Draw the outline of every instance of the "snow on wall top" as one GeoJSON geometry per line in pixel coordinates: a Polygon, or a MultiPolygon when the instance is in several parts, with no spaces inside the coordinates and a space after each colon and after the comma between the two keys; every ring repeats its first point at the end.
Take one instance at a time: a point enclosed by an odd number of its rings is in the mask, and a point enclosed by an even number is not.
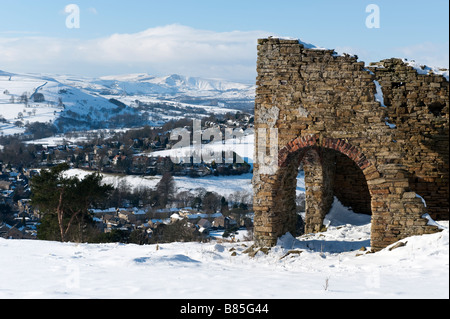
{"type": "Polygon", "coordinates": [[[440,75],[444,76],[449,82],[449,71],[448,69],[431,66],[428,66],[417,62],[413,60],[409,61],[406,59],[402,59],[404,63],[405,63],[409,66],[413,67],[419,74],[422,74],[427,75],[431,73],[440,75]]]}

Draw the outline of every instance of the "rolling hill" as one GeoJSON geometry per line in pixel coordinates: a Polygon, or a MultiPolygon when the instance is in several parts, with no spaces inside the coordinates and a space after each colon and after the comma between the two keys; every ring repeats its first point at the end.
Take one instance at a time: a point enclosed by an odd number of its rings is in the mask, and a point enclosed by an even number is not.
{"type": "Polygon", "coordinates": [[[36,122],[54,124],[60,132],[106,128],[122,128],[149,125],[161,125],[169,120],[185,117],[199,117],[230,112],[244,111],[251,112],[253,107],[255,86],[218,80],[211,80],[175,75],[156,77],[145,74],[135,74],[91,78],[57,75],[15,74],[0,70],[0,130],[5,135],[25,133],[27,124],[36,122]]]}

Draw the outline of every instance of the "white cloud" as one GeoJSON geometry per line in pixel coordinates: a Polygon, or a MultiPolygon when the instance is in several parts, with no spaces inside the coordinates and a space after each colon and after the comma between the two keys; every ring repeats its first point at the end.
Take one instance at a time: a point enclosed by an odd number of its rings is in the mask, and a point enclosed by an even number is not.
{"type": "Polygon", "coordinates": [[[0,69],[13,72],[61,73],[70,74],[103,75],[122,73],[147,72],[158,74],[180,73],[185,75],[253,81],[256,75],[256,39],[270,35],[263,31],[245,31],[217,32],[196,29],[181,25],[175,24],[161,27],[151,28],[138,33],[128,34],[114,34],[107,37],[89,40],[36,37],[0,38],[0,69]]]}
{"type": "Polygon", "coordinates": [[[449,42],[442,44],[438,44],[430,42],[425,42],[410,46],[397,48],[395,50],[400,53],[402,58],[406,58],[410,60],[414,60],[419,63],[428,65],[429,66],[449,68],[449,53],[448,49],[449,45],[449,42]]]}
{"type": "Polygon", "coordinates": [[[95,7],[91,7],[87,9],[89,13],[96,15],[98,14],[98,12],[96,8],[95,7]]]}

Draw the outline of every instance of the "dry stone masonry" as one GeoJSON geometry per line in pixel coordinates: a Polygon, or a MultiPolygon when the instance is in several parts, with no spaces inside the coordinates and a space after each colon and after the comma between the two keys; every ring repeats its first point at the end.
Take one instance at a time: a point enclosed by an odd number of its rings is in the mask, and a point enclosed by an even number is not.
{"type": "Polygon", "coordinates": [[[279,237],[288,232],[295,233],[297,221],[295,197],[299,166],[305,171],[306,203],[305,232],[323,231],[323,219],[330,209],[335,197],[358,213],[372,214],[372,249],[376,251],[406,237],[436,232],[437,228],[428,224],[425,213],[436,219],[448,219],[449,215],[449,81],[441,75],[419,73],[400,59],[389,59],[367,66],[356,57],[336,54],[333,50],[307,49],[298,40],[258,39],[257,88],[255,107],[256,159],[254,166],[254,181],[255,239],[259,246],[274,246],[279,237]]]}

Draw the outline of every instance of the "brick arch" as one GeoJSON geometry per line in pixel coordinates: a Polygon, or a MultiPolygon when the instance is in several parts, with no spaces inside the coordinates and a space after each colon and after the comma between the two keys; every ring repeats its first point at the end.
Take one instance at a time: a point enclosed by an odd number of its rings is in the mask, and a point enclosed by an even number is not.
{"type": "MultiPolygon", "coordinates": [[[[264,231],[264,235],[273,239],[262,241],[256,237],[260,244],[275,245],[277,237],[289,232],[294,232],[293,223],[295,210],[292,206],[292,196],[291,192],[295,192],[295,183],[297,176],[294,172],[306,154],[311,153],[313,162],[326,163],[328,159],[320,156],[321,150],[329,149],[343,154],[353,161],[363,174],[368,186],[372,216],[371,246],[374,251],[379,250],[398,240],[403,224],[407,224],[406,217],[414,218],[413,231],[418,230],[424,233],[431,233],[436,231],[435,227],[427,225],[427,221],[422,217],[427,211],[420,199],[410,189],[406,172],[399,167],[395,167],[395,181],[380,173],[375,164],[371,162],[359,148],[352,145],[344,139],[328,138],[321,138],[317,135],[309,135],[296,138],[280,149],[278,160],[279,167],[277,172],[274,176],[273,182],[267,182],[264,192],[268,195],[266,204],[267,220],[264,226],[256,225],[258,232],[264,231]],[[403,213],[402,217],[395,217],[399,212],[403,213]],[[391,201],[387,200],[388,195],[391,201]]],[[[313,232],[320,231],[325,211],[311,216],[312,223],[308,226],[313,232]]],[[[416,234],[412,232],[407,235],[416,234]]]]}
{"type": "Polygon", "coordinates": [[[279,167],[285,167],[288,162],[288,157],[292,154],[307,148],[316,147],[321,147],[339,152],[345,155],[353,161],[362,171],[367,181],[376,179],[381,176],[375,166],[369,161],[364,153],[358,148],[352,145],[348,142],[346,140],[333,138],[321,138],[317,135],[306,135],[308,136],[299,137],[291,141],[283,148],[279,152],[278,163],[279,167]]]}
{"type": "MultiPolygon", "coordinates": [[[[372,231],[375,232],[380,226],[378,216],[385,211],[385,207],[379,203],[378,198],[389,193],[389,186],[380,184],[377,181],[381,176],[374,164],[370,162],[365,155],[359,148],[352,145],[347,141],[343,139],[327,138],[321,138],[317,135],[307,135],[293,140],[280,150],[278,163],[280,168],[278,178],[279,184],[276,189],[284,189],[283,181],[286,177],[286,174],[291,175],[293,165],[297,167],[307,154],[313,157],[313,161],[317,162],[326,161],[326,159],[319,157],[320,149],[327,149],[335,151],[344,155],[350,159],[360,169],[367,184],[367,188],[370,196],[367,200],[367,204],[371,208],[372,218],[372,231]]],[[[321,212],[314,208],[312,213],[307,210],[305,224],[305,230],[307,233],[320,231],[322,228],[323,219],[331,207],[332,201],[332,197],[326,196],[321,199],[321,212]]],[[[315,193],[319,192],[316,189],[315,193]]],[[[281,194],[280,198],[284,197],[281,194]]],[[[312,199],[315,201],[319,199],[312,199]]]]}

